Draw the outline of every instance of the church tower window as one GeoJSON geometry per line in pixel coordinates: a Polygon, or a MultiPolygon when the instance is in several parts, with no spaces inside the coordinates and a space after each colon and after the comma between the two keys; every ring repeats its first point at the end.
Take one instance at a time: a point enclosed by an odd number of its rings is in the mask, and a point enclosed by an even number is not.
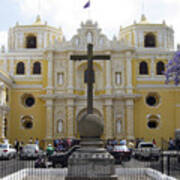
{"type": "Polygon", "coordinates": [[[23,62],[19,62],[16,67],[16,74],[20,74],[19,75],[25,74],[25,70],[24,63],[23,62]]]}
{"type": "Polygon", "coordinates": [[[29,35],[26,39],[26,48],[36,48],[37,46],[37,40],[36,36],[32,35],[29,35]]]}
{"type": "Polygon", "coordinates": [[[41,74],[41,63],[39,62],[35,62],[33,65],[33,74],[41,74]]]}
{"type": "Polygon", "coordinates": [[[165,66],[163,62],[159,61],[156,65],[156,74],[159,75],[163,75],[163,73],[165,70],[165,66]]]}
{"type": "Polygon", "coordinates": [[[143,75],[147,75],[148,73],[148,64],[144,61],[140,63],[139,68],[139,74],[143,75]]]}
{"type": "Polygon", "coordinates": [[[144,40],[144,47],[151,47],[149,48],[153,47],[156,47],[156,38],[154,34],[153,33],[149,33],[145,35],[144,40]]]}

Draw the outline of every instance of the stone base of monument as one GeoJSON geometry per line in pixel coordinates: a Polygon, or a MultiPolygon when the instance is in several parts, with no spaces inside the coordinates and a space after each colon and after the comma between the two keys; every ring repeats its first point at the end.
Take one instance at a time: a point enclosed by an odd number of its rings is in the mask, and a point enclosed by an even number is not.
{"type": "Polygon", "coordinates": [[[68,161],[68,173],[66,178],[65,176],[65,180],[115,180],[119,179],[115,175],[114,163],[114,159],[103,147],[103,143],[101,140],[92,138],[94,139],[85,139],[81,141],[81,148],[77,151],[73,153],[70,157],[68,161]]]}

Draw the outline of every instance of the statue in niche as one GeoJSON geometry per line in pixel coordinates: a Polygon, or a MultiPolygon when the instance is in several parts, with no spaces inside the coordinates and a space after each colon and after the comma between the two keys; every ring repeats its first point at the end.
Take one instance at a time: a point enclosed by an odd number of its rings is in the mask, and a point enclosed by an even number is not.
{"type": "Polygon", "coordinates": [[[88,32],[87,35],[87,43],[92,43],[93,41],[93,36],[91,32],[88,32]]]}
{"type": "Polygon", "coordinates": [[[121,121],[119,119],[117,122],[117,133],[120,133],[121,131],[121,121]]]}
{"type": "Polygon", "coordinates": [[[61,133],[63,129],[63,124],[62,120],[59,120],[58,123],[58,133],[61,133]]]}

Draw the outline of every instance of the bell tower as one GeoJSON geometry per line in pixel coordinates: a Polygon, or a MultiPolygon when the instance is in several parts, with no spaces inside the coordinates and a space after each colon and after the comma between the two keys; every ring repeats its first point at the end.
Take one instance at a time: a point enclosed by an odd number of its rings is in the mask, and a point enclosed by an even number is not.
{"type": "Polygon", "coordinates": [[[13,51],[32,50],[37,50],[44,49],[48,47],[53,45],[56,41],[59,42],[63,41],[62,40],[62,32],[61,28],[55,28],[48,25],[47,26],[47,22],[43,23],[41,19],[40,15],[37,15],[35,22],[31,25],[21,25],[17,22],[15,26],[14,27],[9,29],[8,43],[8,47],[9,51],[13,51]]]}

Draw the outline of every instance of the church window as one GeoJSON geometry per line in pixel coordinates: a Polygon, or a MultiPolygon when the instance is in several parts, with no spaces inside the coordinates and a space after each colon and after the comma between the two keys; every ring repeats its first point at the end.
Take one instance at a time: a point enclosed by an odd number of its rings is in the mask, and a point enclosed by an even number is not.
{"type": "Polygon", "coordinates": [[[63,85],[64,83],[64,73],[58,73],[58,79],[57,80],[59,85],[63,85]]]}
{"type": "Polygon", "coordinates": [[[26,37],[26,48],[36,48],[37,46],[37,40],[36,36],[32,35],[30,35],[26,37]]]}
{"type": "Polygon", "coordinates": [[[163,62],[159,61],[156,65],[156,74],[159,75],[163,75],[163,74],[165,70],[165,66],[163,62]]]}
{"type": "Polygon", "coordinates": [[[149,48],[153,47],[156,47],[156,38],[154,34],[153,33],[149,33],[145,35],[144,40],[144,47],[151,47],[149,48]]]}
{"type": "Polygon", "coordinates": [[[148,119],[148,120],[147,124],[148,128],[153,129],[157,128],[159,125],[159,117],[158,117],[155,115],[151,115],[148,119]]]}
{"type": "Polygon", "coordinates": [[[62,133],[63,129],[63,121],[61,120],[59,120],[57,125],[57,129],[58,133],[62,133]]]}
{"type": "Polygon", "coordinates": [[[103,46],[104,44],[104,38],[100,38],[99,43],[100,46],[103,46]]]}
{"type": "Polygon", "coordinates": [[[93,37],[92,32],[88,32],[87,35],[87,43],[92,43],[93,41],[93,37]]]}
{"type": "Polygon", "coordinates": [[[148,104],[150,106],[155,106],[159,104],[159,95],[156,93],[149,93],[147,97],[146,98],[146,104],[148,104]]]}
{"type": "Polygon", "coordinates": [[[28,129],[32,129],[33,127],[33,121],[31,116],[24,116],[21,120],[21,121],[23,128],[28,129]]]}
{"type": "Polygon", "coordinates": [[[121,72],[116,72],[115,75],[115,83],[118,85],[122,84],[121,83],[121,72]]]}
{"type": "Polygon", "coordinates": [[[9,90],[10,89],[6,88],[6,104],[9,100],[9,90]]]}
{"type": "Polygon", "coordinates": [[[140,63],[139,68],[139,74],[143,75],[147,75],[148,73],[148,64],[144,61],[140,63]]]}
{"type": "Polygon", "coordinates": [[[24,94],[22,97],[22,102],[25,107],[32,107],[35,103],[35,97],[34,99],[33,95],[29,94],[24,94]]]}
{"type": "Polygon", "coordinates": [[[39,62],[35,62],[33,65],[33,74],[41,74],[41,63],[39,62]]]}
{"type": "Polygon", "coordinates": [[[5,117],[4,122],[4,136],[7,137],[7,119],[5,117]]]}
{"type": "Polygon", "coordinates": [[[16,74],[21,75],[25,74],[25,67],[23,62],[19,62],[16,67],[16,74]]]}

